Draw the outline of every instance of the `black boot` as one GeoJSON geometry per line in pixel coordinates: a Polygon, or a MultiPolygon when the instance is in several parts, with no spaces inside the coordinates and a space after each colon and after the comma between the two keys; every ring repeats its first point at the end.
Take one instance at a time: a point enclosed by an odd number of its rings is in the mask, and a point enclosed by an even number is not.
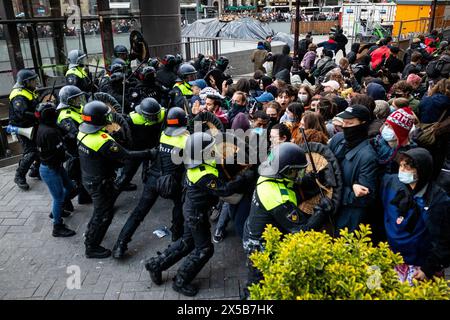
{"type": "Polygon", "coordinates": [[[183,279],[181,277],[177,276],[172,280],[174,281],[172,286],[173,290],[182,294],[190,297],[195,296],[198,292],[198,288],[195,286],[189,283],[185,283],[183,279]]]}
{"type": "Polygon", "coordinates": [[[92,200],[90,196],[86,190],[81,186],[79,189],[78,200],[78,204],[82,205],[85,204],[91,204],[92,202],[92,200]]]}
{"type": "Polygon", "coordinates": [[[69,229],[62,223],[58,224],[54,224],[52,235],[54,237],[70,237],[75,235],[77,233],[74,231],[69,229]]]}
{"type": "Polygon", "coordinates": [[[26,181],[26,178],[23,176],[16,174],[14,181],[19,188],[26,191],[27,190],[30,188],[26,181]]]}
{"type": "Polygon", "coordinates": [[[157,285],[161,285],[162,283],[162,271],[163,271],[160,265],[159,260],[158,258],[150,258],[148,262],[145,265],[146,270],[149,271],[150,276],[153,283],[157,285]]]}
{"type": "MultiPolygon", "coordinates": [[[[61,214],[62,219],[63,218],[68,217],[71,215],[71,212],[64,210],[63,210],[61,214]]],[[[49,218],[52,219],[53,219],[53,216],[52,211],[49,215],[49,218]]]]}
{"type": "Polygon", "coordinates": [[[74,211],[74,207],[71,201],[72,200],[67,200],[64,202],[63,209],[65,211],[72,212],[74,211]]]}
{"type": "Polygon", "coordinates": [[[110,250],[100,246],[89,246],[87,245],[86,247],[85,254],[87,258],[93,258],[100,259],[107,258],[112,255],[110,250]]]}
{"type": "Polygon", "coordinates": [[[180,229],[172,227],[171,229],[172,237],[172,242],[175,242],[183,236],[183,229],[180,230],[180,229]]]}
{"type": "Polygon", "coordinates": [[[27,175],[31,178],[35,178],[41,180],[41,178],[39,170],[39,164],[38,166],[35,162],[30,168],[29,175],[27,175]]]}
{"type": "Polygon", "coordinates": [[[127,250],[127,246],[125,242],[117,241],[113,249],[112,254],[113,258],[118,259],[122,259],[124,256],[127,250]]]}

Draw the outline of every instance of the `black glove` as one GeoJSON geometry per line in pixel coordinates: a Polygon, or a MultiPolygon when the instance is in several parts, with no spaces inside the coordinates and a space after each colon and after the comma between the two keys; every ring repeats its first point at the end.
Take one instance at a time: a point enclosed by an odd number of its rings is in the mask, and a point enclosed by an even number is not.
{"type": "Polygon", "coordinates": [[[156,148],[152,148],[154,149],[146,149],[145,151],[146,153],[145,158],[153,161],[157,157],[158,153],[158,149],[156,148]]]}
{"type": "Polygon", "coordinates": [[[255,171],[252,169],[247,169],[242,173],[238,176],[242,178],[242,183],[248,184],[253,183],[257,175],[255,171]]]}
{"type": "Polygon", "coordinates": [[[319,204],[314,207],[314,214],[318,213],[322,213],[328,215],[330,215],[333,211],[334,208],[333,203],[328,197],[321,197],[319,204]]]}

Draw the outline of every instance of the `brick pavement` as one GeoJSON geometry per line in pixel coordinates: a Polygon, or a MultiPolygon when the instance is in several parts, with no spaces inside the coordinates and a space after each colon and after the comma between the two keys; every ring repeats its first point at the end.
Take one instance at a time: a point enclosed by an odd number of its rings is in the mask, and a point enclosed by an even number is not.
{"type": "MultiPolygon", "coordinates": [[[[92,212],[92,205],[79,206],[74,200],[75,212],[64,221],[68,226],[76,231],[77,235],[71,238],[55,238],[51,236],[52,224],[48,216],[51,209],[51,199],[45,184],[38,180],[27,178],[31,188],[25,192],[18,189],[13,182],[15,166],[0,168],[0,299],[99,300],[158,299],[178,300],[187,298],[173,291],[171,278],[175,275],[178,265],[173,267],[163,274],[164,284],[158,287],[152,283],[144,266],[144,259],[166,248],[170,241],[169,236],[159,239],[153,234],[154,230],[164,225],[170,227],[171,205],[167,200],[159,199],[136,233],[130,245],[128,259],[121,261],[111,259],[85,259],[84,254],[83,235],[92,212]],[[67,274],[67,266],[80,266],[81,289],[68,290],[66,283],[71,274],[67,274]]],[[[239,299],[239,288],[244,284],[246,272],[244,263],[245,257],[239,239],[230,227],[229,235],[222,243],[215,245],[214,256],[193,282],[200,286],[200,292],[194,299],[239,299]]],[[[118,234],[130,212],[137,203],[142,189],[140,184],[138,191],[121,193],[116,205],[116,215],[103,243],[105,247],[112,248],[118,234]]]]}

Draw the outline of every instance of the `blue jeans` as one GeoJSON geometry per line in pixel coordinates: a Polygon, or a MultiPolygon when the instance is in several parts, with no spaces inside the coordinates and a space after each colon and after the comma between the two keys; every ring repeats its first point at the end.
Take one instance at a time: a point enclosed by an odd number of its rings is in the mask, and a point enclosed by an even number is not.
{"type": "Polygon", "coordinates": [[[40,170],[40,174],[42,179],[46,184],[48,188],[53,199],[52,209],[53,219],[53,224],[58,224],[62,223],[61,215],[63,208],[64,201],[66,197],[75,187],[73,183],[69,178],[65,169],[61,166],[60,168],[56,169],[51,168],[41,163],[40,170]]]}

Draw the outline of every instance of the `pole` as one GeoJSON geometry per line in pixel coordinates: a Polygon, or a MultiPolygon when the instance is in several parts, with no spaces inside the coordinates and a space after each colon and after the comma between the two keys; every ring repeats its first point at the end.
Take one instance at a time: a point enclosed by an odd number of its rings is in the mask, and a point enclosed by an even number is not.
{"type": "Polygon", "coordinates": [[[433,0],[432,7],[432,15],[430,23],[429,31],[431,34],[431,32],[434,28],[434,22],[436,13],[437,1],[438,0],[433,0]]]}
{"type": "Polygon", "coordinates": [[[298,57],[299,41],[299,32],[300,14],[300,1],[298,0],[296,2],[296,11],[294,35],[294,57],[298,57]]]}
{"type": "Polygon", "coordinates": [[[196,0],[196,20],[200,20],[200,12],[199,10],[201,6],[200,0],[196,0]]]}

